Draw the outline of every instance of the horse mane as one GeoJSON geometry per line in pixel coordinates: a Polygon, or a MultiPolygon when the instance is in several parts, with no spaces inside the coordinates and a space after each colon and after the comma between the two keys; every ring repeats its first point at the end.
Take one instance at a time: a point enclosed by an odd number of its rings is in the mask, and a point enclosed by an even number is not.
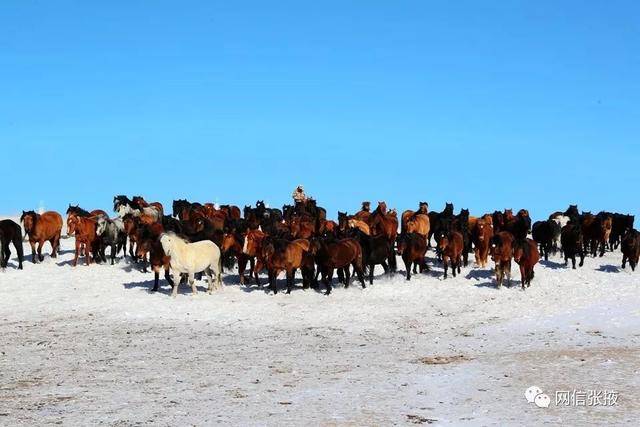
{"type": "Polygon", "coordinates": [[[514,242],[513,247],[522,249],[523,253],[523,257],[527,259],[530,258],[531,252],[531,247],[529,244],[528,240],[524,239],[519,239],[515,241],[514,242]]]}
{"type": "Polygon", "coordinates": [[[72,213],[77,215],[78,216],[90,216],[90,213],[87,211],[83,209],[78,206],[69,206],[69,207],[66,212],[67,214],[72,213]]]}
{"type": "Polygon", "coordinates": [[[35,211],[31,210],[27,211],[23,211],[22,215],[21,216],[20,221],[23,222],[25,217],[30,216],[32,216],[35,222],[35,220],[37,220],[38,215],[35,211]]]}

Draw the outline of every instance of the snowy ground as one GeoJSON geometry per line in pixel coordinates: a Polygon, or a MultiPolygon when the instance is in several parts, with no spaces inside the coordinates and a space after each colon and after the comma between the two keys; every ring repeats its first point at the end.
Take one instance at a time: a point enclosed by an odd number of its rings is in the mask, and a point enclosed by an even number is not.
{"type": "Polygon", "coordinates": [[[489,270],[466,267],[459,278],[443,281],[440,267],[407,283],[401,274],[388,278],[379,273],[372,287],[337,287],[331,297],[298,288],[290,295],[269,295],[257,287],[240,287],[235,272],[224,276],[225,290],[211,296],[203,292],[194,298],[185,285],[176,299],[170,298],[166,283],[160,293],[151,294],[152,274],[144,274],[121,258],[117,265],[71,266],[73,239],[66,239],[59,259],[46,258],[42,264],[25,263],[25,271],[17,271],[15,258],[0,277],[0,425],[59,423],[73,425],[201,425],[221,422],[242,425],[380,425],[412,423],[498,425],[637,423],[640,413],[640,272],[620,271],[620,253],[587,259],[582,270],[565,269],[558,257],[538,268],[531,289],[520,291],[519,274],[514,267],[515,286],[496,290],[489,270]],[[619,395],[616,406],[568,407],[555,405],[555,390],[615,390],[619,395]],[[536,384],[553,399],[549,408],[539,408],[524,399],[525,388],[536,384]]]}

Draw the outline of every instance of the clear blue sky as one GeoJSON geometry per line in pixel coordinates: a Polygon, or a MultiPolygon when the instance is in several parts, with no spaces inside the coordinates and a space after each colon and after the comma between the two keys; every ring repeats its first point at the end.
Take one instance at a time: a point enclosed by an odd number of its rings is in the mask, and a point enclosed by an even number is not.
{"type": "Polygon", "coordinates": [[[107,2],[7,0],[0,6],[0,135],[3,189],[0,198],[0,213],[12,213],[44,203],[47,208],[64,210],[70,201],[88,209],[109,208],[114,194],[138,194],[167,203],[176,197],[243,205],[261,198],[278,207],[289,200],[294,186],[300,183],[334,216],[337,209],[355,211],[361,200],[384,200],[401,210],[426,200],[439,211],[446,200],[477,213],[510,207],[528,207],[535,218],[577,202],[584,209],[640,213],[638,191],[640,177],[640,4],[635,1],[311,1],[111,1],[107,2]]]}

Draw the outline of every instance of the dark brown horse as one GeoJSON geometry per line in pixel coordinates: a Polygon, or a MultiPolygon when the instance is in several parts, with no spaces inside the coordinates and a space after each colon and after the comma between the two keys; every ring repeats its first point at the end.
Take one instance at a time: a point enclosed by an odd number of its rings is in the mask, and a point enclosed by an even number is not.
{"type": "Polygon", "coordinates": [[[503,283],[503,281],[506,275],[508,285],[510,286],[511,282],[511,271],[512,247],[514,239],[512,234],[506,231],[500,231],[495,234],[491,240],[491,250],[492,258],[496,266],[495,268],[497,284],[498,289],[503,283]]]}
{"type": "Polygon", "coordinates": [[[246,232],[242,249],[242,252],[250,258],[255,258],[256,260],[255,268],[253,269],[254,277],[256,281],[256,284],[260,285],[260,282],[258,274],[264,265],[264,261],[262,258],[262,250],[263,242],[266,236],[266,234],[260,230],[253,230],[251,229],[246,232]]]}
{"type": "Polygon", "coordinates": [[[441,233],[438,245],[442,254],[442,258],[444,269],[444,278],[447,278],[448,265],[450,264],[451,266],[453,277],[456,277],[456,268],[459,274],[461,271],[462,253],[464,249],[464,242],[463,235],[457,231],[452,231],[448,233],[441,233]]]}
{"type": "MultiPolygon", "coordinates": [[[[160,269],[164,269],[164,277],[173,289],[174,283],[170,275],[170,257],[166,256],[159,239],[162,227],[158,228],[158,224],[154,224],[150,226],[142,225],[137,232],[137,243],[136,254],[139,259],[145,260],[148,254],[150,267],[154,273],[154,286],[151,291],[156,292],[159,287],[159,277],[160,269]]],[[[146,261],[143,267],[143,271],[146,272],[146,261]]]]}
{"type": "Polygon", "coordinates": [[[38,243],[37,253],[39,261],[43,261],[42,248],[45,242],[49,241],[52,247],[51,257],[56,259],[59,248],[61,233],[63,222],[62,217],[57,212],[49,211],[42,214],[37,214],[33,211],[23,211],[20,219],[26,232],[29,236],[29,241],[32,252],[32,262],[36,264],[36,243],[38,243]]]}
{"type": "Polygon", "coordinates": [[[427,249],[427,241],[426,236],[416,233],[402,233],[398,236],[397,243],[397,252],[402,257],[406,271],[406,280],[411,280],[411,268],[413,264],[414,273],[416,273],[416,267],[420,267],[420,273],[428,269],[426,263],[425,256],[427,249]]]}
{"type": "Polygon", "coordinates": [[[322,280],[326,287],[326,295],[329,295],[332,289],[332,284],[333,274],[335,269],[343,269],[345,276],[345,287],[349,287],[350,278],[349,265],[353,265],[355,273],[364,289],[366,286],[364,281],[363,266],[363,256],[362,249],[357,240],[350,238],[332,241],[328,241],[324,239],[314,238],[310,244],[310,251],[314,255],[318,270],[322,275],[322,280]]]}
{"type": "Polygon", "coordinates": [[[9,243],[13,243],[18,256],[18,269],[23,270],[23,256],[22,233],[20,225],[9,219],[0,221],[0,268],[6,268],[11,254],[9,243]]]}
{"type": "Polygon", "coordinates": [[[290,231],[292,236],[297,239],[309,239],[315,235],[316,225],[316,221],[313,219],[305,216],[295,215],[291,218],[290,231]]]}
{"type": "Polygon", "coordinates": [[[513,245],[513,256],[515,261],[520,267],[522,289],[529,287],[534,276],[534,267],[540,259],[537,243],[531,239],[521,239],[515,241],[513,245]]]}

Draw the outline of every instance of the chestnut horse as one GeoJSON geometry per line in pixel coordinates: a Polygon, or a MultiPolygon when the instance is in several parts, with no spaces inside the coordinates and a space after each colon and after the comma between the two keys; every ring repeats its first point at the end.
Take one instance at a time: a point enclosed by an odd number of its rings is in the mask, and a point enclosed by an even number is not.
{"type": "Polygon", "coordinates": [[[368,221],[371,235],[384,235],[391,243],[395,242],[398,232],[398,220],[395,211],[386,214],[386,205],[383,205],[384,202],[380,202],[380,204],[376,210],[371,214],[368,221]]]}
{"type": "Polygon", "coordinates": [[[444,279],[447,278],[448,265],[451,265],[452,272],[454,279],[456,276],[456,268],[459,274],[461,271],[462,253],[464,249],[464,239],[462,234],[457,231],[452,231],[448,233],[442,232],[438,242],[438,246],[442,254],[442,258],[444,269],[444,279]]]}
{"type": "Polygon", "coordinates": [[[355,228],[359,230],[365,234],[369,236],[371,235],[369,225],[364,221],[353,218],[348,220],[348,224],[349,228],[355,228]]]}
{"type": "Polygon", "coordinates": [[[29,236],[29,241],[32,252],[32,262],[36,264],[36,243],[38,243],[37,253],[39,261],[43,261],[42,248],[46,240],[49,241],[52,247],[51,257],[56,259],[59,248],[61,233],[63,222],[61,215],[53,211],[44,212],[43,214],[37,214],[33,211],[23,211],[20,219],[26,232],[29,236]]]}
{"type": "Polygon", "coordinates": [[[277,276],[282,271],[286,272],[287,294],[290,294],[294,283],[295,272],[298,268],[302,269],[304,287],[307,288],[313,276],[313,257],[309,254],[310,244],[307,239],[297,239],[290,242],[283,239],[266,239],[262,248],[262,258],[268,271],[269,283],[269,287],[275,295],[277,292],[277,276]]]}
{"type": "Polygon", "coordinates": [[[511,281],[511,270],[512,248],[514,238],[512,234],[506,231],[500,231],[495,234],[491,240],[491,248],[492,258],[495,263],[495,268],[497,285],[498,289],[503,283],[505,276],[507,277],[507,283],[510,287],[511,281]]]}
{"type": "Polygon", "coordinates": [[[315,220],[311,219],[310,217],[298,215],[294,215],[291,219],[290,226],[290,231],[292,236],[297,239],[309,239],[315,234],[316,224],[315,220]]]}
{"type": "Polygon", "coordinates": [[[84,245],[84,254],[87,267],[91,262],[91,252],[97,257],[97,241],[98,237],[96,233],[97,221],[90,217],[78,217],[76,222],[75,233],[75,254],[72,264],[75,268],[82,248],[84,245]]]}
{"type": "Polygon", "coordinates": [[[537,244],[533,239],[521,239],[515,241],[513,245],[513,255],[515,262],[520,266],[522,290],[529,287],[534,276],[534,267],[540,259],[537,244]]]}
{"type": "MultiPolygon", "coordinates": [[[[227,256],[231,254],[236,256],[238,264],[238,269],[240,284],[245,284],[245,278],[244,273],[246,268],[247,262],[250,262],[250,269],[249,278],[254,273],[255,267],[255,257],[251,257],[243,252],[244,238],[238,234],[234,233],[226,233],[223,237],[221,248],[223,255],[227,256]]],[[[255,274],[257,278],[257,273],[255,273],[255,274]]]]}
{"type": "Polygon", "coordinates": [[[264,265],[264,262],[262,258],[262,245],[265,238],[266,234],[259,229],[255,230],[249,229],[244,237],[244,241],[242,249],[242,253],[246,255],[250,258],[255,258],[257,262],[253,271],[256,284],[260,285],[259,277],[258,274],[264,265]]]}
{"type": "Polygon", "coordinates": [[[486,267],[488,260],[489,251],[491,238],[493,237],[493,228],[484,217],[476,220],[474,226],[471,230],[471,235],[474,248],[475,260],[476,264],[482,268],[486,267]]]}
{"type": "Polygon", "coordinates": [[[87,217],[92,217],[103,216],[108,219],[107,213],[104,210],[98,209],[89,212],[81,208],[77,205],[73,206],[69,204],[69,206],[66,212],[67,216],[67,236],[71,236],[75,234],[75,221],[78,216],[87,217]]]}

